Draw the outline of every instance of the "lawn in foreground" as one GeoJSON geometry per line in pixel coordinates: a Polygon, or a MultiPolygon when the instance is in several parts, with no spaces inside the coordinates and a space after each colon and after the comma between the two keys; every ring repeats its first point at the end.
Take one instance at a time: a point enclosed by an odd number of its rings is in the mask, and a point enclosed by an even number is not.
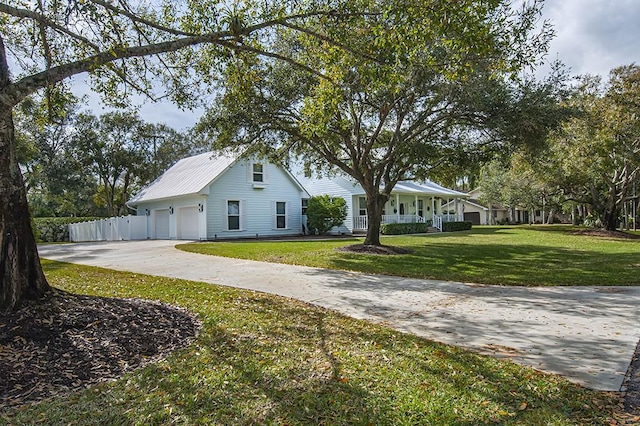
{"type": "Polygon", "coordinates": [[[326,268],[418,278],[505,285],[545,286],[560,285],[640,285],[640,239],[614,239],[576,234],[575,228],[564,226],[477,227],[470,231],[410,236],[394,236],[382,237],[382,244],[410,248],[413,254],[388,256],[357,254],[334,250],[339,247],[362,242],[357,239],[325,241],[254,241],[195,243],[176,246],[183,250],[213,255],[326,268]]]}
{"type": "Polygon", "coordinates": [[[68,291],[105,296],[149,298],[183,306],[197,313],[204,325],[196,343],[160,363],[148,366],[121,379],[63,397],[57,397],[22,409],[0,412],[0,424],[176,424],[399,425],[431,424],[472,425],[490,423],[540,425],[605,424],[613,401],[611,394],[586,390],[559,377],[398,332],[289,299],[254,292],[174,279],[154,277],[49,261],[44,261],[45,272],[52,285],[68,291]]]}

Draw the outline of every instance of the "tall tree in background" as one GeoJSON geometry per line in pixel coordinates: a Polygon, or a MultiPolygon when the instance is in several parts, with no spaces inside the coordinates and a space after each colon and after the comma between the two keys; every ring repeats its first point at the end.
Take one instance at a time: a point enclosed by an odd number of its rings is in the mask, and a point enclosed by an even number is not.
{"type": "Polygon", "coordinates": [[[606,230],[616,230],[622,206],[634,185],[640,181],[640,102],[640,66],[630,65],[613,69],[606,84],[598,77],[584,76],[571,102],[583,113],[567,122],[553,140],[549,154],[561,172],[563,183],[562,187],[568,199],[581,203],[590,204],[606,230]]]}
{"type": "Polygon", "coordinates": [[[98,118],[85,114],[81,114],[76,122],[76,128],[74,134],[74,147],[78,158],[84,169],[98,177],[99,190],[93,198],[97,205],[105,207],[109,216],[116,216],[127,213],[125,205],[133,181],[139,174],[138,170],[146,168],[145,159],[145,147],[141,145],[140,133],[141,121],[135,114],[117,112],[104,115],[98,118]]]}
{"type": "Polygon", "coordinates": [[[41,97],[32,97],[27,101],[23,102],[16,112],[17,158],[25,177],[27,194],[34,216],[95,216],[100,214],[92,203],[91,199],[96,190],[96,181],[92,175],[86,173],[76,157],[72,144],[73,125],[77,115],[77,99],[68,99],[57,113],[55,118],[51,116],[52,112],[41,97]]]}
{"type": "Polygon", "coordinates": [[[198,128],[220,147],[272,156],[283,162],[292,154],[301,158],[308,172],[346,174],[360,184],[366,192],[368,227],[364,245],[380,245],[379,234],[383,208],[398,180],[424,179],[439,166],[450,166],[478,156],[483,152],[538,140],[545,135],[547,114],[539,110],[554,102],[536,102],[547,95],[532,80],[518,81],[514,79],[523,68],[534,63],[544,53],[550,32],[546,25],[538,35],[534,33],[542,2],[526,4],[516,12],[508,1],[440,1],[400,2],[403,13],[352,18],[350,27],[335,26],[330,16],[314,20],[310,32],[292,33],[286,29],[278,33],[278,53],[292,57],[298,62],[323,71],[327,78],[304,72],[288,63],[279,63],[247,55],[237,56],[233,66],[227,68],[223,92],[198,128]],[[324,43],[322,38],[309,36],[318,33],[344,41],[351,49],[339,49],[324,43]]]}
{"type": "Polygon", "coordinates": [[[194,143],[187,143],[184,136],[167,126],[145,123],[135,113],[113,112],[96,117],[85,113],[79,115],[74,124],[72,143],[75,159],[99,181],[98,191],[93,196],[95,204],[106,209],[108,215],[115,216],[128,214],[126,203],[132,194],[150,182],[181,158],[194,154],[199,151],[194,143]]]}
{"type": "Polygon", "coordinates": [[[189,138],[165,125],[144,123],[135,113],[115,112],[96,117],[87,112],[77,113],[77,103],[72,100],[64,109],[57,120],[50,120],[41,99],[30,100],[22,103],[16,114],[17,149],[18,161],[23,171],[29,203],[34,216],[93,216],[118,215],[127,213],[125,204],[131,194],[150,182],[181,158],[201,152],[209,147],[198,147],[196,138],[189,138]]]}
{"type": "MultiPolygon", "coordinates": [[[[13,117],[14,108],[26,97],[41,90],[50,106],[54,106],[58,98],[55,93],[65,92],[60,83],[77,74],[90,72],[94,88],[103,94],[103,100],[116,105],[126,105],[129,93],[143,93],[154,99],[167,96],[182,105],[194,105],[208,84],[219,78],[220,70],[235,52],[251,52],[282,60],[294,60],[275,52],[272,45],[275,28],[285,28],[311,35],[307,28],[307,20],[324,16],[338,23],[342,18],[356,15],[379,14],[384,10],[372,10],[358,2],[313,0],[302,2],[288,2],[261,0],[239,2],[230,10],[226,1],[206,0],[195,2],[177,2],[165,1],[154,3],[120,1],[116,3],[101,0],[24,2],[17,0],[0,2],[0,156],[0,309],[13,309],[24,299],[35,299],[43,296],[49,287],[41,268],[30,222],[25,187],[17,159],[13,117]],[[167,92],[156,94],[153,89],[157,82],[167,92]]],[[[316,35],[330,46],[341,46],[337,39],[316,35]]]]}

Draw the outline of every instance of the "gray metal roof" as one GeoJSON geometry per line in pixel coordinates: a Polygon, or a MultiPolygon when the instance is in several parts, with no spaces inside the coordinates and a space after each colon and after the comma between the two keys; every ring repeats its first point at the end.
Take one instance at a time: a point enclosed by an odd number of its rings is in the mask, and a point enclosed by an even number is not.
{"type": "Polygon", "coordinates": [[[227,169],[231,165],[237,160],[237,156],[231,156],[219,153],[208,152],[180,160],[153,182],[149,185],[137,193],[127,204],[135,205],[141,202],[156,200],[179,196],[196,194],[203,190],[227,169]]]}
{"type": "Polygon", "coordinates": [[[403,181],[398,182],[393,189],[392,193],[405,193],[425,194],[443,197],[448,197],[455,198],[459,197],[466,198],[470,196],[468,194],[447,188],[433,182],[427,180],[423,182],[403,181]]]}
{"type": "MultiPolygon", "coordinates": [[[[298,178],[311,195],[320,195],[325,193],[340,192],[345,191],[353,195],[364,195],[365,192],[361,185],[357,183],[351,178],[341,175],[321,178],[299,176],[298,178]]],[[[404,194],[427,195],[445,198],[468,198],[469,194],[446,188],[433,182],[427,180],[422,182],[405,181],[401,181],[396,184],[391,192],[393,194],[404,194]]]]}

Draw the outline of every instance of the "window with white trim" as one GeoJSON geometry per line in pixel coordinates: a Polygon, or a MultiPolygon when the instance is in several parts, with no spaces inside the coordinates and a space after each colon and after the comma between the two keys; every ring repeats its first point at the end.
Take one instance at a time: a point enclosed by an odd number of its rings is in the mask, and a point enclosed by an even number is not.
{"type": "Polygon", "coordinates": [[[261,163],[254,163],[256,162],[252,163],[252,181],[258,183],[263,183],[265,182],[264,175],[264,165],[261,163]]]}
{"type": "Polygon", "coordinates": [[[275,213],[276,229],[286,229],[287,222],[286,219],[286,202],[275,202],[275,213]]]}
{"type": "Polygon", "coordinates": [[[228,200],[227,203],[227,230],[240,230],[240,200],[228,200]]]}
{"type": "Polygon", "coordinates": [[[366,206],[366,197],[359,197],[359,215],[361,216],[365,216],[367,215],[366,206]]]}
{"type": "Polygon", "coordinates": [[[306,215],[307,214],[308,206],[308,199],[302,199],[302,215],[306,215]]]}

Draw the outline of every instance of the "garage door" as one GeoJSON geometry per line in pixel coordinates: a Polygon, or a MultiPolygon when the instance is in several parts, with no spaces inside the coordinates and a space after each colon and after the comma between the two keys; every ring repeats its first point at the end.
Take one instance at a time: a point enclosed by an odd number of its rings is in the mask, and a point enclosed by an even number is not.
{"type": "Polygon", "coordinates": [[[154,239],[170,239],[169,222],[169,209],[164,209],[160,210],[154,210],[154,239]]]}
{"type": "Polygon", "coordinates": [[[199,217],[198,206],[186,207],[178,209],[178,239],[195,240],[199,240],[199,217]]]}
{"type": "Polygon", "coordinates": [[[472,222],[472,224],[476,225],[480,225],[480,213],[478,212],[467,212],[469,213],[464,213],[464,220],[472,222]]]}

